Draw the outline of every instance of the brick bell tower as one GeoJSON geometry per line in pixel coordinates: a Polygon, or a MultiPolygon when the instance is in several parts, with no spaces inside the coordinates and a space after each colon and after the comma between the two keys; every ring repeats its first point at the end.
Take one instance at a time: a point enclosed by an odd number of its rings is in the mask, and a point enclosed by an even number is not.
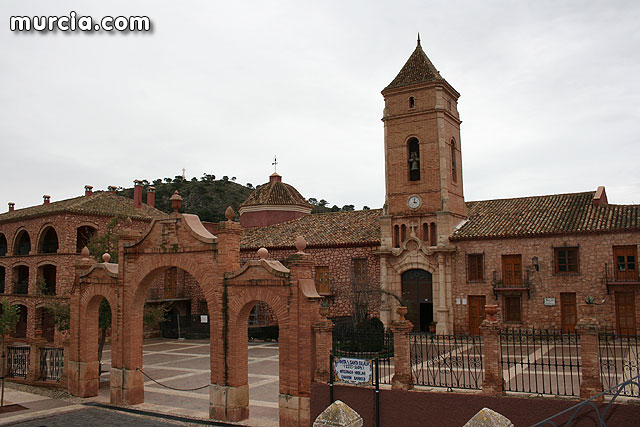
{"type": "MultiPolygon", "coordinates": [[[[417,46],[396,77],[382,92],[385,102],[383,117],[384,133],[386,193],[384,214],[381,220],[381,255],[386,261],[381,269],[381,281],[388,291],[398,295],[409,308],[408,318],[418,330],[423,330],[433,322],[437,322],[438,333],[448,333],[452,324],[451,304],[452,256],[455,250],[448,238],[458,224],[466,218],[466,206],[464,201],[460,144],[460,121],[457,109],[457,101],[460,95],[440,74],[423,50],[418,36],[417,46]]],[[[387,322],[395,319],[394,308],[397,304],[389,300],[381,315],[387,322]]]]}

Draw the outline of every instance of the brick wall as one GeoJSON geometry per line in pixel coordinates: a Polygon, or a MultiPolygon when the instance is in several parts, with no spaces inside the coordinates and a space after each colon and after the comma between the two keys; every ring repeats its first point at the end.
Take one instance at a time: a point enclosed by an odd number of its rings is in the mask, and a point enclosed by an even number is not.
{"type": "MultiPolygon", "coordinates": [[[[328,298],[330,305],[329,317],[342,316],[351,316],[353,309],[353,298],[352,283],[353,259],[367,259],[367,275],[371,289],[379,289],[380,283],[380,267],[379,258],[375,253],[377,247],[368,246],[366,247],[331,248],[306,248],[305,252],[311,254],[314,265],[314,278],[315,276],[315,266],[328,266],[334,296],[328,298]]],[[[375,292],[370,292],[368,302],[370,316],[379,316],[379,295],[375,292]]],[[[269,251],[269,258],[283,261],[297,250],[293,249],[274,249],[269,251]]],[[[259,258],[255,250],[241,250],[241,262],[259,258]]]]}
{"type": "MultiPolygon", "coordinates": [[[[55,297],[43,297],[39,294],[38,281],[41,276],[41,268],[46,265],[52,265],[56,267],[56,281],[55,298],[65,301],[73,283],[75,271],[74,264],[81,257],[76,250],[77,229],[82,226],[92,226],[99,233],[104,231],[111,218],[105,216],[78,214],[62,213],[12,221],[7,221],[0,224],[0,234],[4,235],[7,241],[7,254],[0,257],[0,267],[4,268],[5,276],[5,293],[1,296],[6,296],[12,304],[19,304],[25,306],[27,310],[27,339],[33,338],[41,317],[37,315],[36,310],[46,299],[55,297]],[[54,228],[58,238],[58,249],[56,253],[39,254],[40,242],[49,226],[54,228]],[[14,290],[14,283],[17,279],[16,267],[26,266],[29,272],[28,291],[27,295],[15,295],[14,290]],[[31,245],[30,255],[13,255],[17,236],[24,230],[29,234],[31,245]]],[[[131,227],[140,231],[146,229],[149,221],[134,220],[131,227]]],[[[64,336],[56,331],[54,341],[57,345],[61,345],[64,336]]]]}
{"type": "MultiPolygon", "coordinates": [[[[616,327],[615,300],[614,290],[632,290],[639,285],[612,286],[609,295],[604,280],[604,263],[613,264],[613,245],[638,245],[640,241],[640,233],[604,233],[595,234],[573,235],[517,239],[504,239],[455,242],[459,249],[455,257],[455,263],[452,298],[451,304],[454,308],[455,328],[458,332],[468,332],[469,310],[468,305],[457,304],[456,298],[461,300],[471,295],[486,295],[486,304],[497,304],[501,308],[497,316],[501,319],[504,302],[504,294],[521,294],[517,292],[500,292],[496,300],[493,292],[492,281],[494,269],[501,276],[502,255],[513,254],[522,254],[522,271],[528,270],[531,278],[530,299],[524,291],[522,295],[522,323],[511,326],[521,326],[560,329],[561,322],[560,294],[564,292],[576,293],[578,312],[586,296],[593,296],[598,303],[605,301],[597,310],[598,319],[604,327],[616,327]],[[554,274],[554,247],[578,247],[579,267],[579,274],[554,274]],[[484,278],[482,282],[468,283],[466,271],[466,254],[484,254],[484,278]],[[555,298],[555,306],[544,306],[544,298],[555,298]],[[532,261],[533,256],[538,258],[539,271],[535,270],[532,261]]],[[[640,325],[640,293],[636,292],[635,298],[636,310],[636,323],[640,325]]]]}

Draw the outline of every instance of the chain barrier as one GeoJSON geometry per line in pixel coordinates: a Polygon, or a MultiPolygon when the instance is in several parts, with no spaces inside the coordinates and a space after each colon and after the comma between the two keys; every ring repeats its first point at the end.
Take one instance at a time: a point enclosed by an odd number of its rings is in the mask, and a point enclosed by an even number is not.
{"type": "Polygon", "coordinates": [[[184,389],[180,388],[175,388],[161,383],[156,380],[145,373],[143,369],[139,368],[135,369],[139,371],[146,377],[150,380],[159,385],[166,388],[178,391],[195,391],[200,390],[206,388],[210,386],[210,384],[203,386],[195,388],[184,389]]]}

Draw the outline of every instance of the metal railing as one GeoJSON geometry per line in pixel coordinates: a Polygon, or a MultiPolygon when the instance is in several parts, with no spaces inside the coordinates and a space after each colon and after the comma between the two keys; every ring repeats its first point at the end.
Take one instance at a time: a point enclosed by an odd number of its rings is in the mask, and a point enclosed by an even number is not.
{"type": "Polygon", "coordinates": [[[377,359],[377,364],[379,371],[379,384],[391,384],[391,380],[393,375],[392,357],[394,356],[393,335],[389,330],[382,333],[373,333],[358,331],[343,331],[338,333],[333,333],[333,340],[332,355],[338,357],[346,357],[366,359],[377,359]]]}
{"type": "Polygon", "coordinates": [[[454,388],[467,389],[481,389],[484,374],[482,352],[482,340],[480,336],[466,335],[437,335],[421,333],[411,333],[410,338],[410,354],[412,381],[414,385],[445,387],[450,390],[454,388]]]}
{"type": "Polygon", "coordinates": [[[42,348],[40,356],[40,378],[43,380],[47,380],[60,381],[62,376],[63,371],[64,357],[63,348],[42,348]]]}
{"type": "MultiPolygon", "coordinates": [[[[599,345],[600,367],[602,385],[604,390],[610,389],[617,384],[623,383],[630,379],[640,375],[640,336],[636,335],[620,335],[605,332],[599,335],[599,345]]],[[[628,385],[614,392],[624,396],[640,397],[640,389],[636,383],[629,383],[628,385]]]]}
{"type": "Polygon", "coordinates": [[[581,410],[584,408],[592,408],[598,420],[593,420],[591,416],[588,417],[590,425],[597,425],[606,427],[607,423],[608,414],[617,397],[626,389],[630,387],[640,387],[640,377],[636,376],[624,382],[607,389],[601,393],[592,397],[541,421],[530,427],[535,427],[547,425],[556,426],[560,425],[571,426],[573,422],[578,416],[585,417],[585,412],[581,410]],[[606,406],[599,405],[595,405],[594,402],[598,402],[605,394],[614,395],[606,406]],[[561,418],[570,414],[572,414],[566,422],[561,418]]]}
{"type": "Polygon", "coordinates": [[[526,270],[522,272],[520,276],[509,278],[511,279],[505,280],[500,273],[495,270],[493,272],[492,284],[494,295],[498,296],[498,292],[503,291],[517,290],[526,291],[528,296],[530,296],[531,282],[530,275],[530,271],[526,270]]]}
{"type": "Polygon", "coordinates": [[[628,282],[640,282],[640,272],[631,270],[632,271],[626,271],[624,270],[618,271],[615,269],[615,265],[604,263],[604,275],[605,283],[628,282]]]}
{"type": "Polygon", "coordinates": [[[17,377],[26,378],[30,367],[30,346],[8,346],[7,371],[6,377],[17,377]]]}
{"type": "Polygon", "coordinates": [[[508,329],[500,332],[501,362],[504,386],[505,391],[568,396],[578,396],[580,388],[579,336],[574,333],[565,333],[557,331],[539,330],[526,330],[508,329]]]}

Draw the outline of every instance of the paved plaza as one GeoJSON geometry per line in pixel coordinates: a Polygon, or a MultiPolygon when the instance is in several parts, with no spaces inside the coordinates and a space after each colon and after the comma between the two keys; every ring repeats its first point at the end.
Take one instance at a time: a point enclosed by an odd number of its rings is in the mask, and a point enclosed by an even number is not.
{"type": "MultiPolygon", "coordinates": [[[[210,371],[209,340],[181,340],[153,339],[144,341],[143,350],[143,369],[147,375],[160,383],[173,388],[162,387],[147,377],[145,383],[145,402],[135,408],[156,412],[193,417],[208,418],[210,371]],[[184,390],[204,387],[199,390],[184,390]]],[[[250,394],[250,416],[249,425],[263,426],[278,425],[279,364],[279,348],[277,342],[265,342],[257,340],[248,343],[248,358],[250,394]]],[[[101,377],[100,401],[109,401],[109,389],[110,349],[106,347],[103,354],[103,373],[101,377]]]]}

